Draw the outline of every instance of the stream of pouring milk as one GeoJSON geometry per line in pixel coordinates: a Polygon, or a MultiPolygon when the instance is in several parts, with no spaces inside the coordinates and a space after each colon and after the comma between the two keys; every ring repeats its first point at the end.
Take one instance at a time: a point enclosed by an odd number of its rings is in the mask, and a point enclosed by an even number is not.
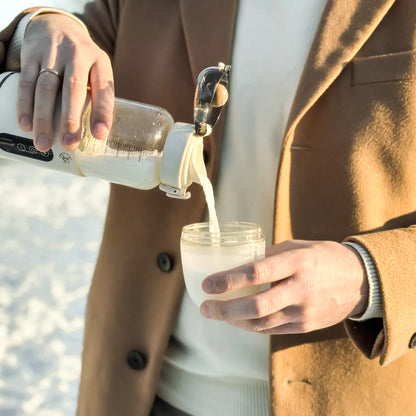
{"type": "Polygon", "coordinates": [[[197,172],[199,180],[204,192],[206,201],[208,207],[209,223],[209,229],[210,233],[213,233],[219,235],[220,231],[219,224],[216,212],[215,205],[215,201],[214,196],[213,187],[208,177],[200,172],[197,172]]]}
{"type": "MultiPolygon", "coordinates": [[[[264,238],[254,239],[251,242],[243,238],[240,240],[236,237],[233,242],[228,241],[221,245],[221,236],[215,206],[214,194],[212,185],[204,169],[198,169],[198,181],[201,185],[205,194],[209,217],[209,244],[206,244],[206,234],[202,235],[204,243],[200,244],[184,239],[181,240],[181,256],[185,283],[189,296],[198,307],[205,299],[219,299],[223,300],[247,296],[251,295],[260,291],[262,286],[256,285],[234,290],[219,294],[209,295],[202,289],[201,283],[206,276],[219,271],[231,269],[240,265],[260,259],[264,257],[265,249],[265,243],[264,238]]],[[[223,231],[227,231],[225,226],[223,231]]]]}

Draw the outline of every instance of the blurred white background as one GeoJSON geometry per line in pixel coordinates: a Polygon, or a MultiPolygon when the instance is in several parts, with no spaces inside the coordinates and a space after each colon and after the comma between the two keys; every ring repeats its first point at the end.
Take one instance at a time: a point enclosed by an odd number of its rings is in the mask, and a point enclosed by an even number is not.
{"type": "Polygon", "coordinates": [[[6,26],[19,12],[29,7],[50,6],[61,8],[71,12],[82,12],[84,5],[88,0],[20,0],[14,0],[11,2],[2,1],[0,17],[0,27],[2,28],[6,26]]]}
{"type": "MultiPolygon", "coordinates": [[[[81,352],[86,298],[99,246],[108,197],[108,184],[97,180],[74,177],[0,159],[0,416],[75,416],[79,381],[81,352]]],[[[29,6],[38,5],[59,7],[71,11],[82,11],[85,0],[61,0],[41,1],[15,0],[1,5],[0,28],[4,27],[20,11],[29,6]]]]}

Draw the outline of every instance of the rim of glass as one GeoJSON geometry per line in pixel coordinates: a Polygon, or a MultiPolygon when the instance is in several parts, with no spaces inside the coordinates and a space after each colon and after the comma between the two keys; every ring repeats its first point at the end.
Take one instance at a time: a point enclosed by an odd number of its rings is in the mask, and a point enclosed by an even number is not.
{"type": "Polygon", "coordinates": [[[226,245],[238,245],[244,243],[263,241],[264,237],[263,231],[260,225],[254,223],[246,222],[231,221],[229,222],[220,223],[220,233],[211,233],[209,230],[209,223],[207,222],[195,223],[187,225],[182,228],[181,241],[185,242],[196,243],[202,245],[226,245]]]}

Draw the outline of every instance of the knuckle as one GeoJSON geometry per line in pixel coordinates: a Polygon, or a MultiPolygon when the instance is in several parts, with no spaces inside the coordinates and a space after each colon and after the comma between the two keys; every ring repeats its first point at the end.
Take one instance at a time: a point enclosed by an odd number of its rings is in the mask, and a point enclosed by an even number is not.
{"type": "Polygon", "coordinates": [[[299,315],[302,328],[306,329],[310,329],[311,322],[313,321],[313,317],[312,308],[307,305],[305,305],[300,308],[299,315]]]}
{"type": "Polygon", "coordinates": [[[33,62],[41,62],[42,60],[42,54],[39,50],[39,48],[34,48],[27,44],[26,39],[22,45],[21,54],[22,73],[25,73],[27,66],[28,65],[33,62]]]}
{"type": "Polygon", "coordinates": [[[271,310],[272,305],[270,301],[270,300],[262,298],[255,298],[253,301],[253,313],[257,316],[261,317],[269,314],[271,310]]]}
{"type": "Polygon", "coordinates": [[[271,269],[269,263],[262,261],[258,262],[253,263],[253,268],[251,276],[249,274],[248,279],[249,281],[254,284],[259,284],[264,282],[270,273],[271,269]]]}
{"type": "Polygon", "coordinates": [[[300,327],[300,331],[304,333],[312,332],[312,331],[316,329],[314,327],[312,323],[313,322],[307,321],[303,322],[301,322],[300,327]]]}
{"type": "Polygon", "coordinates": [[[111,101],[107,101],[109,102],[103,100],[98,108],[96,108],[97,114],[103,118],[105,118],[112,117],[113,107],[113,106],[111,101]]]}
{"type": "Polygon", "coordinates": [[[260,319],[255,319],[249,320],[249,326],[252,332],[261,332],[273,326],[273,322],[271,318],[269,317],[265,317],[260,319]]]}
{"type": "Polygon", "coordinates": [[[308,320],[309,316],[309,308],[307,306],[303,305],[304,306],[300,307],[299,314],[302,321],[302,322],[306,322],[308,320]]]}
{"type": "Polygon", "coordinates": [[[229,317],[229,315],[226,308],[225,308],[220,304],[219,304],[216,309],[216,314],[219,319],[227,321],[229,317]]]}
{"type": "Polygon", "coordinates": [[[52,123],[52,120],[46,116],[44,115],[38,115],[40,114],[36,115],[34,120],[37,127],[38,127],[42,126],[43,128],[47,127],[47,128],[51,127],[52,123]]]}
{"type": "Polygon", "coordinates": [[[33,101],[25,98],[23,97],[19,97],[16,103],[18,108],[30,108],[32,105],[33,101]]]}
{"type": "Polygon", "coordinates": [[[80,125],[80,120],[74,117],[67,116],[63,116],[61,122],[62,130],[66,132],[72,132],[77,131],[80,125]]]}
{"type": "Polygon", "coordinates": [[[304,248],[299,250],[298,263],[298,270],[299,270],[305,273],[310,273],[314,271],[316,267],[316,263],[314,254],[312,250],[308,248],[304,248]]]}
{"type": "Polygon", "coordinates": [[[35,86],[35,82],[32,80],[21,77],[19,81],[19,85],[22,90],[32,90],[34,87],[35,86]]]}
{"type": "Polygon", "coordinates": [[[307,278],[302,282],[303,300],[306,301],[310,301],[310,299],[314,296],[315,288],[315,287],[313,279],[307,278]]]}
{"type": "Polygon", "coordinates": [[[292,240],[285,240],[283,241],[279,244],[281,248],[285,250],[293,248],[294,244],[294,241],[292,240]]]}
{"type": "Polygon", "coordinates": [[[228,274],[225,277],[225,279],[218,279],[216,282],[216,288],[221,291],[228,291],[232,289],[234,285],[233,284],[233,280],[232,275],[228,274]]]}
{"type": "Polygon", "coordinates": [[[315,284],[315,280],[313,275],[307,271],[297,269],[298,271],[294,278],[292,282],[295,288],[296,288],[298,301],[303,305],[309,304],[314,295],[315,289],[316,291],[315,284]]]}
{"type": "Polygon", "coordinates": [[[70,90],[78,90],[82,88],[85,88],[85,83],[76,75],[72,74],[68,77],[67,82],[70,90]]]}
{"type": "Polygon", "coordinates": [[[111,67],[111,60],[108,54],[103,50],[99,48],[98,47],[97,59],[101,61],[106,65],[111,67]]]}
{"type": "Polygon", "coordinates": [[[261,332],[264,328],[264,326],[257,320],[250,320],[248,324],[249,324],[249,329],[253,332],[261,332]]]}
{"type": "Polygon", "coordinates": [[[51,93],[55,93],[57,85],[59,81],[58,77],[52,76],[49,80],[44,76],[40,76],[38,79],[37,84],[37,88],[40,92],[49,94],[51,93]]]}

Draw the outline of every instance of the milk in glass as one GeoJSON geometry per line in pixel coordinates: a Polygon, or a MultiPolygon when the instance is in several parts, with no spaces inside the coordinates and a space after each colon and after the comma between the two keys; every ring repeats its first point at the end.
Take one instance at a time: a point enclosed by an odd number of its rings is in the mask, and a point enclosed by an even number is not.
{"type": "Polygon", "coordinates": [[[209,212],[209,223],[201,223],[191,224],[182,228],[181,243],[181,253],[183,270],[186,288],[191,298],[198,306],[206,299],[218,299],[222,300],[250,295],[256,293],[260,290],[261,286],[253,286],[232,291],[217,295],[209,295],[203,291],[201,285],[204,278],[213,273],[226,270],[261,259],[265,256],[265,239],[261,227],[253,223],[239,222],[230,222],[219,225],[216,213],[213,187],[207,176],[200,171],[198,176],[199,182],[203,187],[209,212]]]}

